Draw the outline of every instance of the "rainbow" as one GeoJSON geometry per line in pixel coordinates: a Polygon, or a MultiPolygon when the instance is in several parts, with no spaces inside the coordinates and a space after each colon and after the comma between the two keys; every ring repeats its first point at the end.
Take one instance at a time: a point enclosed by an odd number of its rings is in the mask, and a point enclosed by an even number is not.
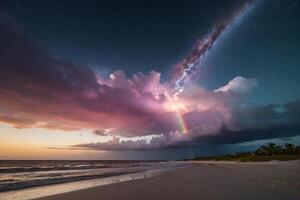
{"type": "Polygon", "coordinates": [[[188,129],[184,119],[178,108],[177,104],[169,94],[166,90],[165,93],[165,95],[167,98],[168,103],[170,104],[173,109],[173,110],[175,113],[175,114],[179,127],[178,127],[180,132],[183,134],[187,134],[188,133],[188,129]]]}
{"type": "Polygon", "coordinates": [[[182,134],[186,134],[188,133],[188,129],[183,117],[182,118],[182,114],[178,111],[174,112],[176,113],[176,117],[178,122],[180,131],[182,134]]]}

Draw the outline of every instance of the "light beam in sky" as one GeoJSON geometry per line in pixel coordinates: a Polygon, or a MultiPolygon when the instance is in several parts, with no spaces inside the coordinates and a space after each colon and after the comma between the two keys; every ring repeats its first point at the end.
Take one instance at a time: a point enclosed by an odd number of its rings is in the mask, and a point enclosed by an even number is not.
{"type": "Polygon", "coordinates": [[[235,12],[229,17],[223,20],[216,24],[210,33],[196,43],[196,47],[189,56],[184,59],[178,64],[175,66],[175,70],[173,78],[175,85],[175,91],[182,92],[184,84],[190,77],[199,67],[201,63],[207,56],[210,51],[222,37],[226,33],[235,25],[244,18],[244,16],[248,14],[253,9],[254,5],[254,1],[250,0],[252,1],[247,1],[235,12]]]}
{"type": "MultiPolygon", "coordinates": [[[[170,96],[168,92],[169,91],[165,91],[165,93],[164,93],[167,99],[169,110],[175,112],[178,123],[179,128],[181,133],[183,134],[187,134],[188,133],[188,129],[184,119],[182,115],[181,110],[184,109],[184,105],[179,103],[175,101],[174,97],[170,96]]],[[[176,99],[176,96],[175,97],[176,99]]]]}

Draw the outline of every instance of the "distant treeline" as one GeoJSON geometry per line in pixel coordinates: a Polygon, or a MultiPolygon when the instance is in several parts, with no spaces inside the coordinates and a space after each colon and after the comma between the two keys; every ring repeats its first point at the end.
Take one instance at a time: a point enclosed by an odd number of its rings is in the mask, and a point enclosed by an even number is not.
{"type": "Polygon", "coordinates": [[[294,146],[296,145],[290,143],[286,144],[283,146],[278,145],[274,143],[268,143],[267,145],[263,145],[259,147],[259,148],[252,152],[238,152],[233,154],[229,154],[220,156],[202,157],[198,157],[193,159],[194,160],[218,160],[237,161],[259,161],[280,160],[291,160],[300,159],[300,146],[294,146]]]}
{"type": "Polygon", "coordinates": [[[295,145],[290,143],[286,144],[283,146],[277,145],[274,143],[270,143],[266,145],[263,145],[260,147],[254,152],[253,153],[258,156],[261,155],[291,155],[300,154],[300,146],[295,146],[295,145]]]}

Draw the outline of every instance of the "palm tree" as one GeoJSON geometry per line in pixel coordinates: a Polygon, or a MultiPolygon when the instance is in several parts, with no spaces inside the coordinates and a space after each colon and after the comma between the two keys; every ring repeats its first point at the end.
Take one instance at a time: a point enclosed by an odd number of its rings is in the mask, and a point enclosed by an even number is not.
{"type": "Polygon", "coordinates": [[[269,150],[268,146],[264,145],[263,145],[259,148],[261,148],[264,155],[268,155],[269,154],[269,150]]]}
{"type": "Polygon", "coordinates": [[[282,155],[284,152],[283,147],[278,145],[276,145],[276,147],[275,154],[278,155],[282,155]]]}
{"type": "Polygon", "coordinates": [[[296,153],[296,149],[295,145],[294,145],[290,143],[286,144],[285,145],[285,149],[287,154],[295,154],[296,153]]]}
{"type": "Polygon", "coordinates": [[[283,155],[296,154],[300,154],[300,147],[298,146],[296,146],[290,143],[289,144],[285,144],[284,147],[277,145],[274,143],[268,143],[267,145],[263,145],[258,148],[254,153],[253,155],[260,155],[258,156],[265,155],[265,156],[272,155],[270,156],[277,155],[283,155]]]}
{"type": "Polygon", "coordinates": [[[265,152],[262,147],[259,147],[254,153],[254,155],[264,155],[265,153],[265,152]]]}
{"type": "Polygon", "coordinates": [[[276,152],[276,144],[274,143],[268,143],[268,147],[267,145],[268,149],[268,150],[273,157],[275,150],[276,152]]]}

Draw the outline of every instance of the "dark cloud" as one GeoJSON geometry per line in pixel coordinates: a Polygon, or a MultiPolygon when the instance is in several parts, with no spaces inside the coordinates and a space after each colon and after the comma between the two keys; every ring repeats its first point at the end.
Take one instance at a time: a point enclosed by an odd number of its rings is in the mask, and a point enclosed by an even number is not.
{"type": "Polygon", "coordinates": [[[101,130],[94,130],[93,133],[100,136],[108,136],[107,131],[101,130]]]}
{"type": "MultiPolygon", "coordinates": [[[[196,136],[192,138],[184,137],[180,134],[175,132],[168,134],[158,136],[147,142],[145,139],[134,141],[121,141],[120,139],[116,138],[104,143],[95,143],[74,145],[70,148],[83,148],[97,150],[107,150],[111,151],[128,150],[146,150],[167,149],[171,149],[180,147],[203,146],[203,143],[214,145],[229,144],[234,144],[258,140],[280,138],[285,138],[300,135],[300,116],[299,118],[300,100],[281,105],[274,105],[246,108],[242,108],[233,115],[234,117],[230,129],[224,125],[220,129],[215,130],[214,134],[196,136]],[[278,106],[282,106],[287,110],[284,112],[278,113],[275,108],[278,106]]],[[[208,115],[207,112],[203,117],[208,115]]]]}

